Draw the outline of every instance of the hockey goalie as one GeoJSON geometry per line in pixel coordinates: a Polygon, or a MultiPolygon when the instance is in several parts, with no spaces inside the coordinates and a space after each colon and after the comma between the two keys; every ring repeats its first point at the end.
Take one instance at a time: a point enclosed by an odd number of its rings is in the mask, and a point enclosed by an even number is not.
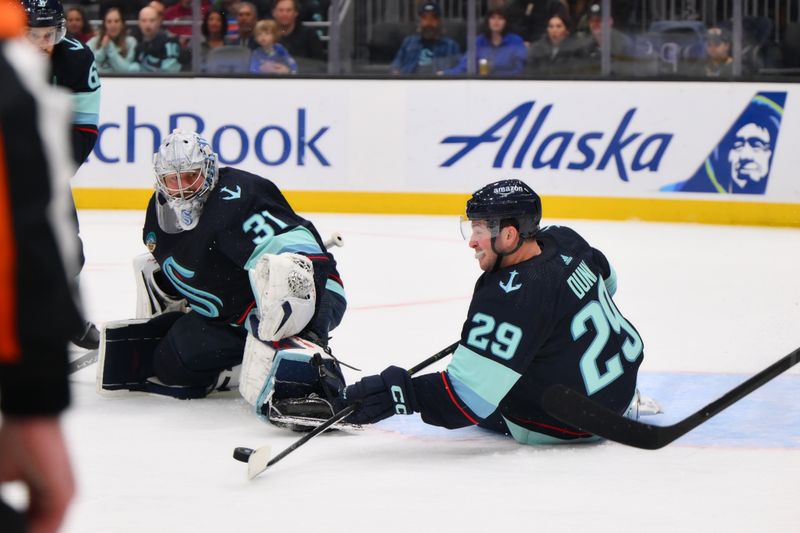
{"type": "Polygon", "coordinates": [[[330,396],[338,393],[345,381],[328,347],[329,332],[340,323],[346,308],[345,292],[333,258],[313,224],[295,213],[277,186],[265,178],[230,167],[219,168],[217,155],[198,133],[174,130],[161,144],[153,159],[156,182],[146,213],[142,239],[149,252],[134,258],[137,293],[136,319],[107,323],[102,332],[97,382],[100,394],[112,394],[118,391],[140,391],[188,399],[204,397],[213,391],[237,387],[259,415],[277,424],[303,429],[282,421],[282,417],[331,416],[330,396]]]}

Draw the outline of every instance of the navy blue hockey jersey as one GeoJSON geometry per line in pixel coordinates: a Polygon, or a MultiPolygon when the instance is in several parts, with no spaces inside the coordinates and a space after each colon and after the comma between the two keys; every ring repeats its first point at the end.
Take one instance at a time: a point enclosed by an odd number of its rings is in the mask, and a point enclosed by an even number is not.
{"type": "Polygon", "coordinates": [[[238,169],[226,167],[220,169],[218,183],[210,193],[196,228],[174,234],[163,232],[158,224],[155,202],[165,201],[159,192],[155,192],[148,205],[143,233],[144,241],[156,259],[166,277],[189,302],[193,310],[208,318],[234,324],[242,324],[255,303],[248,273],[262,254],[301,253],[313,261],[318,304],[323,290],[329,290],[344,298],[344,292],[333,256],[326,252],[322,240],[312,224],[295,213],[277,187],[271,181],[238,169]]]}
{"type": "Polygon", "coordinates": [[[565,227],[549,226],[536,235],[543,251],[540,255],[515,265],[482,274],[477,282],[459,345],[445,372],[414,377],[415,396],[425,422],[452,428],[475,424],[510,433],[519,441],[529,443],[547,443],[591,437],[552,418],[541,409],[541,397],[550,384],[559,383],[572,388],[621,413],[628,407],[635,393],[636,377],[643,353],[643,343],[637,331],[619,311],[612,298],[615,291],[616,274],[603,254],[592,247],[574,231],[565,227]]]}
{"type": "Polygon", "coordinates": [[[98,136],[98,130],[100,99],[100,79],[94,60],[94,55],[88,47],[74,38],[66,37],[54,46],[51,61],[53,79],[55,84],[68,90],[72,93],[73,104],[72,139],[73,157],[77,165],[82,164],[93,148],[98,136]]]}

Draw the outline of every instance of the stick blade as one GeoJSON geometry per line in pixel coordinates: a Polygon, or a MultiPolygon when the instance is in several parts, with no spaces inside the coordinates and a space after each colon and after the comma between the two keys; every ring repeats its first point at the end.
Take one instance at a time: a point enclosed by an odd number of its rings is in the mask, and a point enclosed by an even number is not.
{"type": "Polygon", "coordinates": [[[655,450],[663,447],[675,440],[666,427],[640,423],[620,415],[585,396],[561,384],[554,384],[547,389],[543,397],[543,408],[550,415],[565,423],[601,437],[626,445],[642,449],[655,450]]]}
{"type": "Polygon", "coordinates": [[[250,454],[248,461],[248,480],[252,480],[266,470],[269,465],[269,463],[271,456],[271,447],[267,445],[258,448],[250,454]]]}

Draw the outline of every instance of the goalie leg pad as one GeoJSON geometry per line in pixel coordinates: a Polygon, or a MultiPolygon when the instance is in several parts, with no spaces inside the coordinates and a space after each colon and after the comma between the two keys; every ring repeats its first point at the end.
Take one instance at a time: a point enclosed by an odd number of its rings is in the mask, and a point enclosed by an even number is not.
{"type": "Polygon", "coordinates": [[[307,257],[298,254],[284,253],[279,255],[265,254],[259,258],[255,265],[249,272],[252,289],[256,299],[259,322],[257,332],[259,338],[268,341],[277,341],[295,335],[304,329],[314,315],[317,295],[314,282],[313,265],[307,257]]]}
{"type": "Polygon", "coordinates": [[[264,343],[250,335],[245,353],[240,390],[247,401],[254,406],[256,415],[276,425],[302,431],[311,429],[333,414],[340,390],[344,387],[345,381],[337,363],[332,359],[321,356],[325,352],[321,347],[297,337],[288,338],[277,348],[269,343],[264,343]]]}
{"type": "Polygon", "coordinates": [[[148,320],[130,320],[107,323],[102,334],[97,377],[97,389],[100,394],[108,396],[120,391],[131,391],[153,393],[183,399],[201,398],[216,390],[224,391],[234,387],[233,381],[238,373],[238,364],[244,342],[240,339],[241,329],[223,325],[202,327],[195,322],[193,313],[174,312],[160,315],[148,320]],[[207,365],[199,370],[185,366],[179,348],[198,356],[189,363],[207,365]],[[204,353],[198,347],[208,348],[204,353]]]}
{"type": "Polygon", "coordinates": [[[157,346],[182,313],[168,313],[153,319],[125,320],[106,323],[101,334],[97,371],[97,391],[102,394],[107,391],[124,390],[132,390],[131,387],[140,385],[153,375],[153,355],[157,346]]]}

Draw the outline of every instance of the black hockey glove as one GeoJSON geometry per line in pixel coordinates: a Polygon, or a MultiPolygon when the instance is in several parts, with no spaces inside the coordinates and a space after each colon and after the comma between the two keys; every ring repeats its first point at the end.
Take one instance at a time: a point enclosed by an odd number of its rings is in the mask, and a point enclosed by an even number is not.
{"type": "Polygon", "coordinates": [[[378,375],[368,376],[343,390],[342,399],[347,406],[360,402],[360,407],[353,413],[346,418],[347,422],[355,424],[369,424],[377,422],[396,414],[413,414],[417,409],[416,400],[412,383],[410,376],[406,370],[395,366],[390,366],[378,375]]]}

